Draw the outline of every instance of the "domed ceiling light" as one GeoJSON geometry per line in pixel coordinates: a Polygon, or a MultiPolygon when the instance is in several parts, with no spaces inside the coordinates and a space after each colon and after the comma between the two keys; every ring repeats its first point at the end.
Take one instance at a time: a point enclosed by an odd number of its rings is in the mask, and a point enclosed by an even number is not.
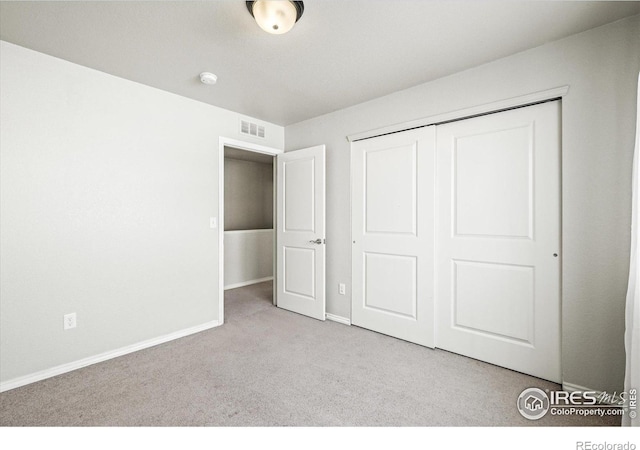
{"type": "Polygon", "coordinates": [[[272,34],[283,34],[289,31],[300,18],[304,10],[304,6],[302,1],[275,0],[258,0],[256,1],[246,1],[246,5],[249,11],[256,21],[259,26],[265,31],[272,34]]]}

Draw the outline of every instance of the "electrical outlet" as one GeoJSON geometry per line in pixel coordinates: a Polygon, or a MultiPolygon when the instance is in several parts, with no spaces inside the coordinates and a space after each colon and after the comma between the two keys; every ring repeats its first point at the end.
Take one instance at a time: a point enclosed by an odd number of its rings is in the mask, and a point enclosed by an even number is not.
{"type": "Polygon", "coordinates": [[[76,313],[71,313],[63,316],[63,324],[64,330],[68,330],[76,327],[76,313]]]}
{"type": "Polygon", "coordinates": [[[345,295],[346,293],[346,287],[344,283],[340,283],[339,286],[339,294],[341,295],[345,295]]]}

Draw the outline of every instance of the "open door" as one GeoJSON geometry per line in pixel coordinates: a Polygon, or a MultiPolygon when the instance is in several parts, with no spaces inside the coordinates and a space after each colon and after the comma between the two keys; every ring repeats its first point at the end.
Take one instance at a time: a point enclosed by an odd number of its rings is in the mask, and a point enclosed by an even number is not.
{"type": "Polygon", "coordinates": [[[277,306],[284,309],[321,320],[325,319],[325,145],[295,151],[277,155],[277,225],[277,275],[276,280],[277,306]]]}

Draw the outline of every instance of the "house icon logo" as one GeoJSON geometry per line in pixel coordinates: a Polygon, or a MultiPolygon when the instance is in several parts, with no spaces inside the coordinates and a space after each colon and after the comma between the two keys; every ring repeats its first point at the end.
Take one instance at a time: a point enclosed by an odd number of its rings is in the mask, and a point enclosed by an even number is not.
{"type": "Polygon", "coordinates": [[[522,416],[530,420],[538,420],[548,413],[550,401],[546,393],[538,388],[526,388],[519,396],[517,402],[517,408],[522,416]]]}
{"type": "Polygon", "coordinates": [[[543,408],[543,403],[541,399],[532,395],[529,395],[525,400],[525,407],[531,411],[535,411],[539,410],[543,408]]]}

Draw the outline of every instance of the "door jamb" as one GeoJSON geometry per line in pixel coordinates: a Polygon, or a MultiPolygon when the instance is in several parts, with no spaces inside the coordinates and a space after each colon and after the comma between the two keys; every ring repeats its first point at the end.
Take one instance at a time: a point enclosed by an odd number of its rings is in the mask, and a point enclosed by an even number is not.
{"type": "MultiPolygon", "coordinates": [[[[218,275],[219,287],[219,302],[218,321],[221,326],[224,322],[224,150],[225,146],[247,151],[275,156],[284,152],[284,150],[253,143],[220,136],[219,138],[218,157],[218,178],[219,182],[218,189],[218,247],[219,259],[218,263],[219,267],[218,275]]],[[[274,253],[274,281],[276,276],[275,251],[274,253]]],[[[274,213],[274,230],[276,225],[276,216],[274,213]]],[[[276,242],[274,235],[274,251],[276,242]]],[[[274,178],[276,172],[274,163],[274,178]]],[[[274,284],[274,294],[275,292],[275,282],[274,284]]],[[[275,303],[275,293],[274,295],[274,305],[275,303]]]]}

